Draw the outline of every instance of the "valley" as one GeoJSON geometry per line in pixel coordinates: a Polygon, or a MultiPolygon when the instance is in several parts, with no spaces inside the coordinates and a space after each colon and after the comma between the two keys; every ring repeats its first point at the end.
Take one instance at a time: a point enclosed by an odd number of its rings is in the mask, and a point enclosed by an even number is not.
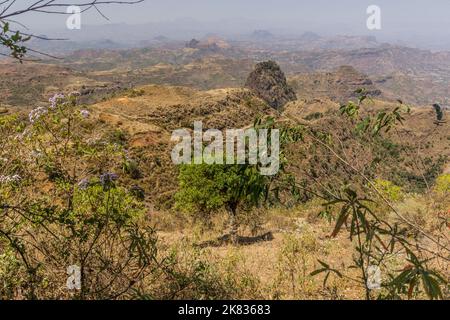
{"type": "Polygon", "coordinates": [[[450,52],[437,52],[379,43],[372,37],[322,37],[309,32],[295,38],[278,37],[259,29],[250,36],[230,41],[216,36],[180,41],[159,37],[134,48],[77,48],[73,51],[55,50],[62,58],[20,62],[0,59],[0,178],[0,227],[8,237],[0,239],[0,299],[184,299],[191,300],[230,299],[448,299],[448,260],[450,140],[449,112],[450,98],[450,52]],[[248,165],[174,164],[170,156],[175,144],[171,138],[174,130],[184,129],[190,134],[198,120],[207,129],[257,128],[281,131],[280,171],[268,178],[255,173],[261,167],[248,165]],[[82,290],[73,293],[64,288],[66,262],[85,264],[82,290]],[[367,290],[366,268],[375,265],[383,271],[383,287],[367,290]],[[404,272],[418,269],[432,280],[403,276],[404,272]],[[433,290],[422,284],[429,280],[433,290]]]}
{"type": "MultiPolygon", "coordinates": [[[[399,99],[414,105],[429,106],[437,102],[444,106],[449,105],[450,94],[448,85],[450,70],[450,55],[445,52],[434,52],[373,42],[372,47],[366,48],[364,42],[359,43],[360,48],[317,48],[298,51],[300,44],[294,41],[296,47],[290,48],[278,43],[275,37],[271,40],[270,47],[262,46],[261,42],[228,42],[216,37],[204,39],[197,47],[189,47],[188,43],[162,44],[147,48],[131,49],[85,49],[64,54],[60,60],[52,60],[35,63],[25,63],[21,69],[32,73],[34,77],[23,77],[14,63],[2,62],[1,78],[10,77],[8,82],[0,82],[0,90],[3,104],[26,106],[36,94],[45,102],[52,92],[61,91],[78,90],[90,98],[85,101],[94,101],[131,88],[135,86],[149,84],[161,84],[185,86],[201,89],[215,89],[225,87],[238,87],[243,85],[255,62],[270,59],[277,61],[286,72],[288,79],[293,82],[299,96],[311,96],[312,91],[326,92],[328,90],[349,91],[340,97],[334,94],[330,97],[338,102],[340,98],[346,99],[358,85],[371,86],[373,91],[392,101],[399,99]],[[19,87],[27,88],[24,93],[19,87]],[[294,84],[300,81],[302,86],[294,84]],[[9,83],[14,83],[12,89],[9,83]],[[353,68],[342,69],[346,66],[353,68]]],[[[280,42],[289,44],[289,39],[280,42]]]]}

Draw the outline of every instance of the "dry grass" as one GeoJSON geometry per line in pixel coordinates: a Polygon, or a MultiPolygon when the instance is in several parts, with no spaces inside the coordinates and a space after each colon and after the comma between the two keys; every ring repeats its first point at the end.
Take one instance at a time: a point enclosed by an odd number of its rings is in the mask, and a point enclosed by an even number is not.
{"type": "MultiPolygon", "coordinates": [[[[347,269],[353,263],[354,247],[343,230],[336,238],[329,237],[334,223],[317,216],[321,209],[320,201],[312,201],[303,205],[289,209],[272,209],[263,216],[263,223],[260,233],[271,231],[274,240],[257,242],[249,245],[226,245],[217,247],[200,249],[201,253],[222,277],[241,277],[246,280],[237,284],[236,299],[364,299],[364,289],[352,279],[359,278],[358,269],[347,269]],[[324,275],[311,276],[310,273],[320,267],[318,260],[324,261],[344,274],[344,278],[330,277],[326,285],[323,284],[324,275]]],[[[225,232],[226,217],[220,214],[214,218],[208,228],[187,218],[168,213],[159,212],[155,217],[155,223],[160,226],[159,235],[162,245],[165,249],[182,246],[184,251],[199,250],[197,244],[217,237],[225,232]]],[[[404,200],[395,204],[399,211],[427,230],[439,232],[437,228],[438,222],[442,222],[435,214],[429,200],[423,196],[407,195],[404,200]]],[[[387,263],[392,271],[403,268],[405,255],[401,254],[388,256],[387,263]]],[[[445,275],[449,275],[447,264],[437,263],[436,267],[445,275]]],[[[249,228],[241,225],[240,235],[251,235],[249,228]]],[[[386,270],[382,270],[386,279],[386,270]]]]}

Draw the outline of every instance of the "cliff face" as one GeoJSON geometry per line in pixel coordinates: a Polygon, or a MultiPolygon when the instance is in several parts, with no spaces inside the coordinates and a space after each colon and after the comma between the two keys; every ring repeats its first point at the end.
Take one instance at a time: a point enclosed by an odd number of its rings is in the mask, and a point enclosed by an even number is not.
{"type": "Polygon", "coordinates": [[[245,86],[254,92],[259,97],[268,103],[273,108],[280,110],[287,102],[294,101],[297,99],[295,92],[287,83],[286,77],[277,63],[273,61],[265,61],[257,64],[247,79],[245,86]]]}
{"type": "Polygon", "coordinates": [[[307,99],[318,98],[327,98],[340,103],[346,103],[356,97],[355,91],[359,89],[364,88],[371,97],[380,97],[382,93],[366,75],[358,71],[354,68],[350,66],[342,66],[332,72],[302,74],[291,77],[289,81],[301,98],[307,99]]]}

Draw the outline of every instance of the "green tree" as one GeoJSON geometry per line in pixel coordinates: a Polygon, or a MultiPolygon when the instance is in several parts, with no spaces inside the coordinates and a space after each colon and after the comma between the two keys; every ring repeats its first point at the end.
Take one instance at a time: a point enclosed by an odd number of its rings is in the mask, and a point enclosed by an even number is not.
{"type": "MultiPolygon", "coordinates": [[[[176,195],[176,208],[192,214],[196,214],[207,218],[213,213],[224,209],[228,212],[230,221],[230,235],[232,242],[236,243],[238,226],[236,219],[240,209],[250,210],[274,200],[279,200],[279,191],[288,176],[285,171],[286,158],[285,149],[288,144],[302,139],[301,127],[290,127],[280,126],[270,117],[264,120],[257,118],[253,126],[257,130],[265,128],[271,130],[277,128],[281,131],[279,137],[280,150],[280,167],[277,174],[270,176],[260,175],[260,165],[242,164],[185,164],[180,166],[179,177],[179,190],[176,195]]],[[[269,141],[269,145],[273,142],[269,141]]]]}
{"type": "Polygon", "coordinates": [[[267,197],[271,179],[260,174],[256,166],[248,165],[190,164],[181,166],[179,176],[179,191],[176,195],[176,207],[190,213],[200,214],[207,217],[212,213],[224,208],[228,212],[230,221],[230,236],[233,243],[237,243],[237,232],[238,226],[236,222],[236,218],[239,208],[250,208],[261,205],[267,197]]]}

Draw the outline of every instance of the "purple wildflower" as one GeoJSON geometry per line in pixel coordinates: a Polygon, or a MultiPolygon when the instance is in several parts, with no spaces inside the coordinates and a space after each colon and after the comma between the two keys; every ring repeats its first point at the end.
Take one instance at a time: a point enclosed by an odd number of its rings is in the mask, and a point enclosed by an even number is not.
{"type": "Polygon", "coordinates": [[[21,179],[22,178],[18,175],[16,174],[11,176],[7,176],[1,175],[0,178],[0,184],[4,184],[15,183],[19,182],[21,179]]]}
{"type": "Polygon", "coordinates": [[[43,115],[47,113],[48,111],[46,108],[42,107],[38,107],[34,109],[29,113],[29,120],[32,124],[33,123],[43,115]]]}
{"type": "Polygon", "coordinates": [[[85,178],[83,179],[78,183],[78,187],[82,190],[86,190],[89,187],[90,183],[89,179],[85,178]]]}
{"type": "Polygon", "coordinates": [[[112,185],[114,181],[118,179],[118,175],[114,173],[105,173],[100,176],[100,183],[101,183],[103,187],[108,187],[112,185]]]}
{"type": "Polygon", "coordinates": [[[83,118],[88,118],[90,114],[91,113],[87,110],[81,110],[80,113],[83,118]]]}
{"type": "Polygon", "coordinates": [[[54,109],[60,103],[65,99],[65,96],[62,94],[55,94],[54,96],[49,99],[49,101],[51,104],[50,108],[54,109]]]}

